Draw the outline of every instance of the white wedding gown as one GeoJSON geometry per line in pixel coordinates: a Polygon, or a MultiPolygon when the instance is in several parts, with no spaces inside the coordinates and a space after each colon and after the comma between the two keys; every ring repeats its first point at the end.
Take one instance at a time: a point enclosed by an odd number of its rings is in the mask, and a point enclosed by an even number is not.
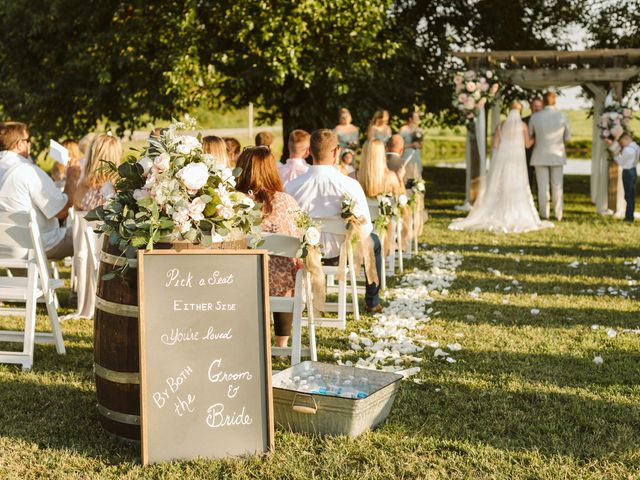
{"type": "Polygon", "coordinates": [[[452,230],[484,230],[508,233],[519,233],[532,231],[554,226],[551,222],[541,220],[535,207],[528,180],[523,123],[518,110],[512,110],[501,128],[499,143],[493,153],[486,180],[482,182],[479,194],[467,218],[455,219],[448,227],[452,230]]]}

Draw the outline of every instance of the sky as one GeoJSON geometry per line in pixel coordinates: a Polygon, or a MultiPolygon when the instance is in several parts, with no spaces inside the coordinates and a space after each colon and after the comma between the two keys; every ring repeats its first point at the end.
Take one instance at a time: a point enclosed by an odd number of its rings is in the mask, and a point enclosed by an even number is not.
{"type": "MultiPolygon", "coordinates": [[[[557,103],[558,108],[563,109],[576,109],[591,108],[591,100],[579,97],[582,92],[582,87],[572,87],[558,90],[562,94],[558,96],[557,103]]],[[[571,38],[572,50],[583,50],[587,49],[585,40],[586,32],[581,28],[575,26],[570,28],[568,33],[571,38]]]]}

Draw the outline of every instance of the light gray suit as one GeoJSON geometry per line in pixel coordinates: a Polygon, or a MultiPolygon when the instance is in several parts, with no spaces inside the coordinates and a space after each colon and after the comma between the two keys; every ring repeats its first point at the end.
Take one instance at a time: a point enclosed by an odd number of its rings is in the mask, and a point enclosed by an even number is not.
{"type": "Polygon", "coordinates": [[[535,166],[538,189],[539,213],[542,218],[549,218],[549,183],[551,183],[551,190],[554,212],[557,219],[561,221],[563,212],[563,166],[567,161],[564,142],[570,139],[570,131],[567,119],[564,113],[558,111],[555,107],[547,106],[541,111],[533,114],[529,121],[529,133],[535,140],[531,161],[531,166],[535,166]]]}

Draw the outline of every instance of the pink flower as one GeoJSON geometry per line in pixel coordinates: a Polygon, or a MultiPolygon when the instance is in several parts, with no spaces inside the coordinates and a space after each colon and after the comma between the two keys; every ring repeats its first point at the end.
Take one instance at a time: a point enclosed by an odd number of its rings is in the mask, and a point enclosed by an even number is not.
{"type": "Polygon", "coordinates": [[[464,103],[468,97],[467,95],[463,93],[458,96],[458,100],[460,103],[464,103]]]}
{"type": "Polygon", "coordinates": [[[615,125],[611,130],[611,135],[617,140],[621,137],[624,132],[624,128],[620,125],[615,125]]]}
{"type": "Polygon", "coordinates": [[[475,100],[472,97],[468,97],[464,103],[464,108],[468,110],[471,110],[475,108],[476,104],[475,100]]]}
{"type": "Polygon", "coordinates": [[[611,132],[608,130],[603,130],[602,132],[602,136],[603,138],[607,138],[611,136],[611,132]]]}
{"type": "Polygon", "coordinates": [[[456,85],[460,85],[462,84],[463,78],[461,75],[455,75],[454,78],[454,84],[456,85]]]}
{"type": "Polygon", "coordinates": [[[485,82],[486,83],[481,83],[481,89],[483,92],[487,92],[489,90],[490,86],[489,84],[485,82]]]}
{"type": "Polygon", "coordinates": [[[191,219],[195,221],[199,221],[205,218],[204,217],[203,213],[205,209],[206,205],[204,201],[199,197],[191,202],[188,207],[188,214],[191,219]]]}
{"type": "Polygon", "coordinates": [[[470,81],[466,83],[466,90],[471,93],[472,93],[476,90],[477,86],[475,82],[470,81]]]}

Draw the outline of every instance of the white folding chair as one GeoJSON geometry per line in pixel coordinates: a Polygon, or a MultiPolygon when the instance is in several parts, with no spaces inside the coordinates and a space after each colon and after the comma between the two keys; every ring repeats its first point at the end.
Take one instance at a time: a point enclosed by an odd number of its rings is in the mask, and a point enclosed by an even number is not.
{"type": "Polygon", "coordinates": [[[54,291],[65,284],[60,280],[50,278],[47,266],[47,259],[40,235],[34,211],[26,212],[10,213],[0,212],[0,268],[26,269],[27,277],[6,276],[0,277],[0,300],[18,303],[25,303],[25,308],[0,308],[0,315],[25,315],[25,331],[0,331],[0,341],[23,343],[23,351],[0,351],[0,363],[22,364],[23,370],[30,370],[33,364],[34,343],[55,344],[58,354],[66,354],[55,305],[54,291]],[[44,299],[53,333],[35,333],[36,315],[36,304],[39,298],[44,299]]]}
{"type": "MultiPolygon", "coordinates": [[[[70,278],[70,287],[72,291],[77,291],[77,283],[78,281],[76,267],[73,257],[66,257],[65,260],[65,265],[69,261],[71,269],[70,278]]],[[[66,223],[67,228],[71,228],[75,238],[77,228],[79,227],[77,220],[77,216],[75,208],[71,207],[68,212],[68,215],[66,223]]]]}
{"type": "Polygon", "coordinates": [[[99,244],[98,235],[94,231],[91,225],[87,224],[84,232],[89,256],[89,261],[92,264],[94,273],[97,275],[99,268],[99,264],[100,260],[99,251],[96,250],[96,245],[99,244]]]}
{"type": "MultiPolygon", "coordinates": [[[[338,281],[337,289],[334,282],[339,272],[339,266],[323,266],[323,271],[327,280],[327,284],[326,293],[338,293],[338,302],[325,302],[324,312],[337,312],[337,318],[322,317],[314,319],[316,326],[332,327],[342,329],[346,329],[346,312],[353,312],[354,320],[359,320],[358,289],[356,281],[356,272],[354,267],[353,254],[353,250],[351,245],[346,245],[347,250],[347,260],[345,263],[345,271],[341,273],[343,280],[338,281]],[[351,297],[351,302],[347,303],[347,292],[350,291],[351,297]]],[[[319,230],[323,233],[327,233],[341,236],[345,236],[347,231],[347,226],[345,220],[339,216],[334,217],[314,218],[319,224],[319,230]]]]}
{"type": "MultiPolygon", "coordinates": [[[[313,312],[309,273],[304,268],[297,271],[293,297],[282,297],[270,296],[270,307],[271,313],[293,313],[291,347],[271,347],[272,356],[280,356],[284,355],[291,356],[292,365],[300,363],[302,356],[310,357],[312,361],[317,361],[315,326],[313,312]],[[306,305],[308,320],[309,348],[302,348],[302,314],[306,305]]],[[[277,234],[263,234],[264,243],[262,247],[268,251],[270,255],[291,258],[295,258],[300,246],[300,240],[295,237],[277,234]]]]}

